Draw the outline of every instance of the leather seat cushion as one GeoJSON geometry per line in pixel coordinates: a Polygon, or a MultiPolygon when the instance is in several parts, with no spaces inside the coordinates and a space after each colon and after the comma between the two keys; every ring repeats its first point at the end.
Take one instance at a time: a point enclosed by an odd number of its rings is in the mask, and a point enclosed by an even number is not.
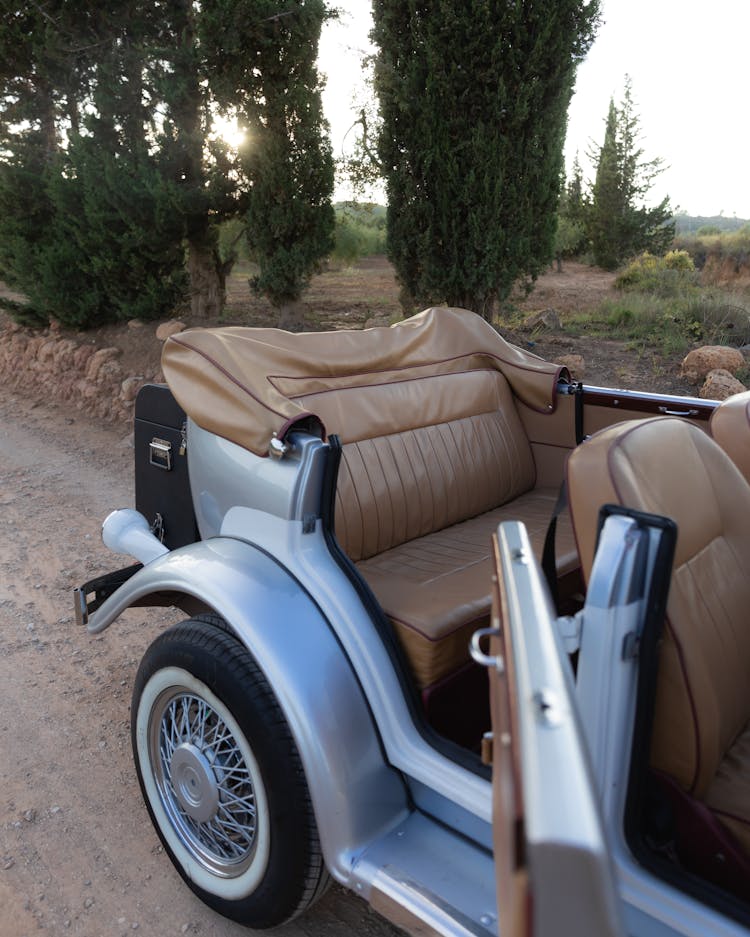
{"type": "MultiPolygon", "coordinates": [[[[356,565],[393,623],[419,685],[423,689],[464,665],[469,658],[468,647],[472,632],[488,623],[490,611],[491,563],[491,537],[499,523],[505,520],[520,519],[526,524],[533,547],[540,559],[546,533],[558,494],[557,489],[534,489],[515,498],[512,502],[470,519],[400,545],[356,565]]],[[[578,558],[569,518],[566,511],[558,520],[556,542],[558,576],[578,568],[578,558]]]]}
{"type": "Polygon", "coordinates": [[[719,820],[730,830],[747,854],[750,855],[750,722],[735,741],[723,758],[707,792],[706,803],[714,812],[719,820]]]}

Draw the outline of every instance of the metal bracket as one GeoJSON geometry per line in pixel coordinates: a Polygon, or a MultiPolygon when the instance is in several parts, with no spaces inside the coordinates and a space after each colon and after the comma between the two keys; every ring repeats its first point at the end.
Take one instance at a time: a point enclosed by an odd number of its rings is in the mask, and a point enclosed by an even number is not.
{"type": "Polygon", "coordinates": [[[487,668],[494,668],[500,673],[504,673],[505,669],[505,665],[504,658],[500,655],[496,656],[488,655],[482,650],[481,643],[483,638],[489,638],[500,634],[500,628],[487,628],[478,629],[472,636],[470,643],[470,653],[475,662],[487,668]]]}

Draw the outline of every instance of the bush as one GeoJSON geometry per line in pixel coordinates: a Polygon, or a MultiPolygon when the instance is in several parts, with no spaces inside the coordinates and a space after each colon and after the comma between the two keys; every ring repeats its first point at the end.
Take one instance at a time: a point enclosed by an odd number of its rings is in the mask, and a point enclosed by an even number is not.
{"type": "Polygon", "coordinates": [[[719,263],[728,259],[732,261],[737,271],[750,264],[750,226],[746,225],[736,231],[729,233],[705,233],[708,226],[702,227],[696,236],[685,235],[675,239],[675,247],[690,255],[697,269],[702,269],[705,265],[709,258],[714,258],[719,263]]]}
{"type": "Polygon", "coordinates": [[[647,252],[642,254],[632,262],[619,274],[614,283],[615,287],[625,292],[639,291],[661,297],[673,297],[697,289],[699,284],[699,276],[696,272],[692,259],[686,251],[674,250],[662,257],[657,257],[647,252]]]}
{"type": "Polygon", "coordinates": [[[744,345],[750,343],[750,305],[744,298],[721,290],[707,289],[701,291],[685,305],[684,319],[692,323],[695,330],[699,331],[697,338],[717,344],[744,345]]]}
{"type": "Polygon", "coordinates": [[[362,257],[385,253],[386,247],[385,241],[386,237],[384,228],[380,226],[369,225],[347,213],[343,212],[338,214],[336,221],[334,249],[331,256],[334,260],[350,266],[362,257]]]}
{"type": "Polygon", "coordinates": [[[666,268],[672,270],[686,271],[691,272],[695,270],[694,264],[689,254],[683,250],[670,250],[662,259],[663,263],[666,268]]]}
{"type": "Polygon", "coordinates": [[[640,346],[649,346],[664,354],[684,354],[694,343],[743,345],[750,342],[750,302],[737,295],[720,290],[695,288],[668,295],[657,295],[640,291],[624,291],[622,297],[604,302],[592,312],[571,317],[566,325],[574,331],[598,337],[634,341],[640,346]]]}
{"type": "Polygon", "coordinates": [[[572,257],[580,255],[586,246],[586,236],[584,222],[576,221],[562,214],[558,214],[558,221],[554,244],[554,253],[556,257],[572,257]]]}

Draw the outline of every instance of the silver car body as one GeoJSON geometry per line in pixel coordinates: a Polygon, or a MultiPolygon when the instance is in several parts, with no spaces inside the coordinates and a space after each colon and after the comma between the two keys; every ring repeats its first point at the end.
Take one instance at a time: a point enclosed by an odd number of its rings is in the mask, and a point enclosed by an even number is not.
{"type": "MultiPolygon", "coordinates": [[[[492,841],[492,783],[433,748],[417,727],[396,669],[354,585],[331,554],[321,524],[321,500],[327,444],[312,436],[294,434],[290,452],[281,460],[259,457],[188,422],[190,480],[201,540],[151,559],[85,619],[90,632],[103,632],[127,607],[168,592],[176,605],[193,602],[220,615],[257,661],[277,695],[301,755],[328,869],[339,882],[368,899],[376,909],[414,933],[499,934],[492,841]]],[[[637,662],[612,651],[628,632],[637,632],[644,611],[635,586],[653,561],[647,548],[635,548],[636,532],[622,519],[609,519],[584,608],[577,621],[555,620],[538,566],[529,553],[522,524],[506,523],[500,533],[503,574],[514,597],[512,617],[522,689],[518,703],[524,755],[524,794],[538,936],[565,932],[563,908],[572,906],[578,934],[627,933],[638,935],[741,935],[745,929],[654,878],[635,862],[625,842],[622,825],[637,662]],[[560,636],[580,647],[579,678],[574,688],[560,636]],[[554,703],[539,709],[540,694],[554,703]]],[[[128,537],[116,535],[114,549],[139,556],[128,537]]]]}

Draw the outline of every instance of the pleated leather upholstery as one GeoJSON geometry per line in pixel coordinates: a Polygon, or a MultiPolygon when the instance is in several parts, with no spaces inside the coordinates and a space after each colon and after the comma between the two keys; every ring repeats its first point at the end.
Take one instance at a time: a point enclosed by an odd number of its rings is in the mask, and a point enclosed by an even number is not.
{"type": "MultiPolygon", "coordinates": [[[[536,471],[531,450],[508,383],[501,373],[489,369],[458,373],[421,373],[418,379],[391,374],[373,378],[368,386],[358,382],[300,399],[300,405],[315,410],[344,443],[337,490],[335,526],[338,541],[358,567],[395,627],[420,688],[427,687],[464,666],[469,659],[468,646],[472,631],[486,623],[490,608],[490,539],[499,521],[517,517],[525,521],[540,552],[558,491],[534,489],[536,471]]],[[[563,520],[557,533],[563,571],[578,566],[570,527],[563,520]]]]}
{"type": "Polygon", "coordinates": [[[528,442],[505,411],[493,412],[351,444],[345,447],[337,498],[337,533],[352,560],[361,560],[483,513],[516,497],[534,486],[534,467],[528,442]]]}
{"type": "MultiPolygon", "coordinates": [[[[506,380],[495,372],[479,372],[469,375],[450,375],[422,381],[407,389],[420,395],[443,396],[446,420],[344,444],[337,494],[336,531],[340,543],[353,561],[359,561],[488,511],[529,490],[534,485],[535,471],[530,446],[520,423],[506,380]]],[[[394,401],[392,425],[407,424],[416,418],[412,408],[400,404],[401,387],[390,388],[394,401]]],[[[386,400],[383,386],[377,388],[380,415],[386,400]]]]}
{"type": "Polygon", "coordinates": [[[601,504],[611,502],[673,518],[678,526],[678,537],[659,667],[651,762],[694,797],[707,803],[733,832],[744,830],[743,844],[750,854],[750,633],[750,486],[720,447],[702,431],[686,421],[664,418],[623,423],[595,435],[571,455],[568,466],[570,506],[585,578],[589,576],[593,558],[597,514],[601,504]]]}

